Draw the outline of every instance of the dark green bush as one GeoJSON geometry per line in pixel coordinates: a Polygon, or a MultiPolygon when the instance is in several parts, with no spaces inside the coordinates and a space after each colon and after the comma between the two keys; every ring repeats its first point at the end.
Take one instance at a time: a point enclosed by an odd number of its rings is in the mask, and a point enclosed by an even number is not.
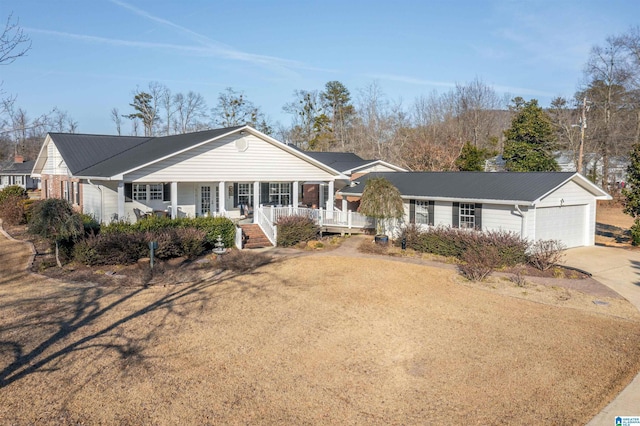
{"type": "Polygon", "coordinates": [[[118,221],[102,227],[100,232],[105,234],[123,232],[156,232],[169,229],[182,228],[194,228],[205,232],[205,236],[204,241],[206,250],[213,248],[219,234],[226,247],[233,247],[235,243],[235,225],[230,219],[223,217],[212,217],[182,218],[172,219],[164,217],[157,217],[153,216],[148,218],[142,219],[134,223],[130,223],[125,221],[118,221]]]}
{"type": "Polygon", "coordinates": [[[97,235],[100,231],[100,224],[92,215],[86,214],[80,214],[84,230],[84,236],[93,235],[97,235]]]}
{"type": "Polygon", "coordinates": [[[636,219],[635,218],[634,224],[631,226],[630,231],[632,241],[632,245],[636,246],[640,246],[640,218],[636,219]]]}
{"type": "Polygon", "coordinates": [[[21,199],[25,199],[28,198],[27,191],[20,186],[16,185],[11,185],[13,186],[8,186],[1,190],[0,191],[0,204],[4,203],[4,200],[10,197],[17,197],[21,199]]]}
{"type": "Polygon", "coordinates": [[[306,242],[315,239],[319,231],[318,227],[315,223],[313,219],[306,216],[297,216],[286,216],[279,219],[277,223],[277,246],[288,247],[293,246],[301,242],[306,242]]]}

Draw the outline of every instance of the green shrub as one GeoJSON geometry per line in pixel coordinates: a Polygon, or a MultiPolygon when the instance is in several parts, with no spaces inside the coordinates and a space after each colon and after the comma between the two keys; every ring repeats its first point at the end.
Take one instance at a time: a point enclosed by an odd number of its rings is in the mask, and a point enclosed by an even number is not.
{"type": "Polygon", "coordinates": [[[24,209],[25,223],[28,223],[31,219],[34,205],[39,201],[39,200],[28,198],[22,200],[23,208],[24,209]]]}
{"type": "Polygon", "coordinates": [[[11,185],[13,186],[8,186],[1,190],[0,191],[0,204],[4,203],[4,200],[10,197],[19,197],[20,199],[24,199],[28,198],[27,191],[20,186],[16,185],[11,185]]]}
{"type": "Polygon", "coordinates": [[[80,215],[82,222],[85,236],[92,235],[97,235],[100,231],[100,227],[101,229],[100,223],[96,220],[94,216],[87,214],[82,214],[80,215]]]}
{"type": "Polygon", "coordinates": [[[638,219],[635,219],[634,224],[631,226],[630,231],[632,241],[632,245],[636,246],[640,246],[640,218],[636,218],[638,219]]]}
{"type": "Polygon", "coordinates": [[[223,217],[212,217],[182,218],[172,219],[164,217],[157,217],[153,216],[151,217],[142,219],[134,223],[130,223],[126,221],[117,221],[102,227],[100,232],[107,234],[111,233],[134,232],[157,232],[169,229],[180,228],[194,228],[205,232],[204,244],[206,249],[211,249],[217,241],[217,237],[220,235],[226,247],[233,247],[235,243],[235,225],[230,219],[223,217]]]}
{"type": "Polygon", "coordinates": [[[306,216],[286,216],[279,219],[277,223],[277,246],[288,247],[294,246],[301,242],[306,242],[315,239],[319,231],[318,227],[315,223],[313,219],[306,216]]]}

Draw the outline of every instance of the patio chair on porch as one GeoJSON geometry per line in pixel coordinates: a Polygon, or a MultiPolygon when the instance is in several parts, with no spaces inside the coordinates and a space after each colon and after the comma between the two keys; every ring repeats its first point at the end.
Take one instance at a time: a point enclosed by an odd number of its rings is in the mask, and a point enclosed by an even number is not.
{"type": "Polygon", "coordinates": [[[137,221],[149,217],[149,214],[147,213],[142,212],[139,208],[134,208],[133,211],[136,217],[137,221]]]}

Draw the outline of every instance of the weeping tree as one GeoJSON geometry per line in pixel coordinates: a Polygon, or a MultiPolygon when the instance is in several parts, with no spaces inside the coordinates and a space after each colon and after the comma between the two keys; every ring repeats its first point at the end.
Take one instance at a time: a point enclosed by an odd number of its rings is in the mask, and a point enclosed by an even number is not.
{"type": "Polygon", "coordinates": [[[82,221],[80,215],[76,214],[69,203],[65,200],[52,198],[40,202],[34,205],[28,227],[29,232],[48,240],[55,244],[55,253],[57,265],[61,268],[62,266],[59,256],[59,245],[61,241],[81,235],[83,231],[82,221]]]}
{"type": "Polygon", "coordinates": [[[376,177],[368,180],[365,185],[361,199],[359,211],[365,215],[376,219],[377,234],[385,234],[387,221],[390,219],[399,219],[403,217],[404,213],[404,207],[400,192],[390,181],[382,177],[376,177]]]}

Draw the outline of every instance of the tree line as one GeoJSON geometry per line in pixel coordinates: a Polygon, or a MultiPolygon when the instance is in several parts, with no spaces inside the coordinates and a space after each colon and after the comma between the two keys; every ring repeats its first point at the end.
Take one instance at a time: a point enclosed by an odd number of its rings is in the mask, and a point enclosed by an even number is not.
{"type": "MultiPolygon", "coordinates": [[[[611,158],[628,155],[633,144],[640,143],[640,27],[632,27],[624,33],[610,36],[590,51],[579,88],[572,98],[556,97],[548,108],[541,108],[535,99],[526,100],[520,97],[499,96],[493,88],[478,78],[466,83],[461,83],[444,93],[433,92],[418,97],[408,104],[390,99],[376,81],[352,93],[341,81],[329,81],[320,89],[298,89],[281,109],[291,118],[288,124],[273,121],[241,91],[230,87],[219,93],[211,107],[197,91],[175,92],[162,83],[150,82],[146,88],[133,90],[131,102],[124,108],[113,107],[110,116],[116,134],[156,136],[185,133],[214,128],[248,124],[284,142],[309,150],[353,152],[365,158],[382,159],[413,170],[481,170],[486,158],[502,153],[507,170],[557,170],[558,166],[552,154],[553,150],[568,150],[577,162],[582,142],[586,167],[581,171],[606,186],[611,158]]],[[[45,133],[52,131],[76,133],[79,124],[65,111],[57,108],[34,118],[17,105],[16,98],[0,91],[0,159],[10,157],[16,150],[28,158],[35,158],[45,133]]],[[[8,65],[26,53],[31,46],[31,41],[10,14],[0,38],[0,65],[8,65]]]]}

